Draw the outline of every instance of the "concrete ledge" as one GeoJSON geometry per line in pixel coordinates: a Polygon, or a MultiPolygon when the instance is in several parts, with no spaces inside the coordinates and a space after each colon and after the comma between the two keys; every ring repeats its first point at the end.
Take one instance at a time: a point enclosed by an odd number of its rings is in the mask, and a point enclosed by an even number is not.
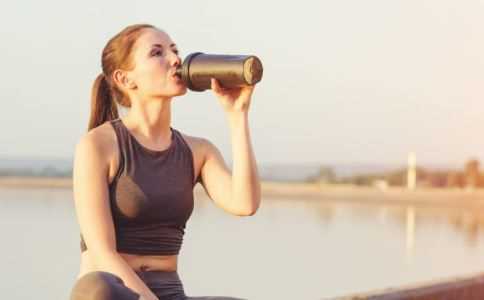
{"type": "Polygon", "coordinates": [[[373,300],[401,300],[405,299],[418,300],[455,300],[459,299],[468,300],[473,300],[484,299],[484,272],[473,276],[463,277],[457,277],[452,279],[439,281],[429,282],[422,284],[382,290],[373,292],[335,298],[332,300],[362,300],[366,299],[373,300]]]}

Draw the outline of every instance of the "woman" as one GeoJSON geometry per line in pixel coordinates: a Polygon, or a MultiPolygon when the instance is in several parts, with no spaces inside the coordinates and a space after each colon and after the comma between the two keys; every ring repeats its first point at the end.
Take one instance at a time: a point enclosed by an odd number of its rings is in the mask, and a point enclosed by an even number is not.
{"type": "Polygon", "coordinates": [[[231,89],[223,89],[217,80],[212,79],[211,88],[225,111],[231,132],[233,153],[233,172],[229,171],[218,149],[206,139],[186,135],[171,127],[171,105],[173,97],[186,94],[186,86],[174,73],[180,62],[177,47],[166,33],[149,24],[139,24],[125,28],[108,42],[102,53],[102,72],[93,83],[92,106],[88,132],[78,142],[75,153],[73,177],[75,208],[81,231],[81,261],[80,272],[71,293],[71,300],[86,299],[142,299],[146,300],[165,299],[216,299],[212,297],[187,297],[177,272],[177,258],[182,242],[186,222],[193,211],[193,187],[198,181],[202,184],[208,195],[216,204],[229,213],[240,216],[253,216],[260,204],[260,185],[249,133],[248,112],[254,86],[231,89]],[[117,105],[130,108],[123,118],[118,117],[117,105]]]}

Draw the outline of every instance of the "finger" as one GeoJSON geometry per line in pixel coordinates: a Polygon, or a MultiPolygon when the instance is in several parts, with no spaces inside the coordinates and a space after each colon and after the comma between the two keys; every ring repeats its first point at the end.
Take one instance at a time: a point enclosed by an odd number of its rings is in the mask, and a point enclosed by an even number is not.
{"type": "Polygon", "coordinates": [[[218,93],[221,93],[222,91],[222,89],[219,82],[215,78],[211,78],[211,86],[212,90],[218,93]]]}
{"type": "Polygon", "coordinates": [[[255,89],[255,85],[249,85],[245,88],[247,89],[245,90],[252,91],[255,89]]]}
{"type": "Polygon", "coordinates": [[[247,95],[253,94],[252,93],[255,87],[254,85],[250,85],[248,86],[244,86],[242,89],[242,94],[247,95]]]}

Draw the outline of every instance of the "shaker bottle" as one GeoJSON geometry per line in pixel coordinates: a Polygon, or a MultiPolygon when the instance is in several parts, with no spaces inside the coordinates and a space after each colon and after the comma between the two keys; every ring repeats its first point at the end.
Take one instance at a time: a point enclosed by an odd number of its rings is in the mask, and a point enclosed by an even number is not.
{"type": "Polygon", "coordinates": [[[262,63],[256,56],[250,55],[228,55],[206,54],[200,52],[196,52],[188,55],[177,69],[176,73],[184,82],[189,89],[193,91],[203,91],[211,88],[211,78],[217,79],[223,88],[240,87],[246,85],[253,85],[260,81],[262,77],[263,71],[262,63]]]}

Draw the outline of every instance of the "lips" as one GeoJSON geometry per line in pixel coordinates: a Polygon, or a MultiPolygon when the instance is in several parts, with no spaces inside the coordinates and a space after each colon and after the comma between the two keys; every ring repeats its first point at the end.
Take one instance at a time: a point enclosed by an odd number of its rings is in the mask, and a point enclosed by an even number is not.
{"type": "Polygon", "coordinates": [[[174,71],[170,76],[174,81],[175,82],[177,83],[175,84],[185,85],[184,81],[182,80],[180,76],[178,76],[174,71]]]}
{"type": "Polygon", "coordinates": [[[170,73],[170,77],[179,78],[181,77],[177,75],[176,69],[175,69],[171,72],[170,73]]]}
{"type": "Polygon", "coordinates": [[[182,79],[180,77],[175,74],[171,75],[171,76],[175,81],[179,81],[182,79]]]}

